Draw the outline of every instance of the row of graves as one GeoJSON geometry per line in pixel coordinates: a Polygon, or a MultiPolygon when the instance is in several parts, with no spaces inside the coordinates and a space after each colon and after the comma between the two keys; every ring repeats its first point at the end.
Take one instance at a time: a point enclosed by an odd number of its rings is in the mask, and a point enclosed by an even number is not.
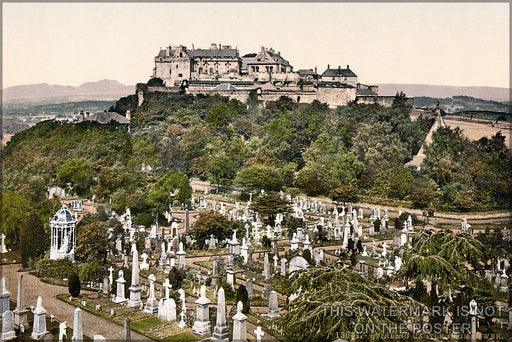
{"type": "MultiPolygon", "coordinates": [[[[0,285],[0,341],[23,340],[29,339],[36,340],[53,340],[57,337],[59,341],[67,341],[67,322],[58,322],[52,314],[47,317],[47,312],[43,306],[42,297],[38,296],[36,302],[36,306],[26,306],[24,298],[23,273],[18,276],[18,288],[16,302],[16,306],[14,310],[10,310],[10,297],[11,293],[7,289],[4,278],[1,278],[0,285]],[[49,318],[51,323],[56,322],[58,323],[58,336],[54,336],[48,329],[47,322],[47,318],[49,318]],[[29,313],[33,314],[33,321],[31,326],[29,322],[29,313]]],[[[84,341],[82,314],[81,308],[76,308],[74,313],[72,341],[84,341]]],[[[122,341],[131,341],[130,332],[129,319],[126,319],[124,323],[123,336],[122,341]]],[[[106,341],[105,337],[96,333],[93,337],[94,342],[106,341]]]]}

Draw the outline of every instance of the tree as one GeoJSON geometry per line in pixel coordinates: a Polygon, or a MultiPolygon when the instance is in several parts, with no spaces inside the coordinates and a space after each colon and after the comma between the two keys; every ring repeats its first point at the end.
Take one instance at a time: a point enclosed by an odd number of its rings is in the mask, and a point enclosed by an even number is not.
{"type": "Polygon", "coordinates": [[[42,255],[46,251],[48,238],[42,222],[37,213],[33,212],[21,223],[19,236],[20,244],[19,243],[22,262],[23,267],[28,267],[30,259],[36,258],[42,255]]]}
{"type": "Polygon", "coordinates": [[[231,119],[231,113],[226,103],[219,102],[214,104],[208,111],[206,115],[205,120],[212,129],[217,130],[227,125],[231,119]]]}
{"type": "Polygon", "coordinates": [[[415,208],[420,209],[433,208],[438,200],[438,194],[435,190],[430,187],[416,187],[412,190],[411,197],[413,204],[415,208]]]}
{"type": "Polygon", "coordinates": [[[249,189],[258,190],[263,189],[267,191],[277,191],[282,189],[283,183],[282,179],[277,169],[273,167],[260,164],[254,164],[254,165],[243,168],[239,171],[235,179],[235,182],[249,189]]]}
{"type": "Polygon", "coordinates": [[[236,174],[236,166],[234,162],[224,154],[209,157],[207,162],[206,169],[206,173],[208,181],[212,184],[223,185],[230,185],[236,174]]]}
{"type": "Polygon", "coordinates": [[[335,189],[331,190],[329,196],[333,201],[338,203],[342,203],[345,205],[346,202],[350,202],[354,203],[358,201],[358,193],[357,189],[352,186],[348,185],[343,185],[335,189]]]}
{"type": "MultiPolygon", "coordinates": [[[[339,337],[343,332],[354,331],[355,323],[367,327],[371,326],[375,329],[374,334],[382,334],[390,324],[399,324],[408,318],[406,313],[397,313],[397,315],[373,315],[325,314],[325,307],[335,307],[352,308],[354,311],[396,306],[403,307],[412,307],[419,304],[409,298],[389,289],[384,285],[370,281],[358,275],[356,271],[344,268],[342,264],[332,264],[296,274],[291,277],[289,286],[285,289],[286,294],[297,293],[301,287],[301,293],[296,299],[289,303],[288,313],[281,318],[278,323],[283,330],[286,340],[297,341],[332,341],[339,337]]],[[[371,340],[371,336],[365,336],[359,335],[358,339],[371,340]]]]}
{"type": "Polygon", "coordinates": [[[311,253],[309,249],[305,249],[302,254],[302,256],[310,265],[312,261],[312,258],[311,253]]]}
{"type": "Polygon", "coordinates": [[[168,277],[169,281],[169,282],[172,286],[173,289],[178,289],[182,287],[183,281],[185,279],[186,275],[186,270],[182,269],[175,266],[170,269],[168,277]]]}
{"type": "Polygon", "coordinates": [[[93,170],[91,165],[86,160],[80,159],[71,159],[64,162],[59,168],[57,172],[57,183],[62,187],[66,187],[69,183],[72,188],[78,195],[82,195],[86,193],[89,188],[93,183],[93,170]]]}
{"type": "Polygon", "coordinates": [[[1,199],[2,209],[0,212],[0,220],[2,232],[6,235],[6,243],[7,245],[11,244],[17,247],[19,239],[19,227],[26,217],[27,213],[30,209],[31,205],[29,201],[16,192],[8,190],[9,191],[5,191],[1,199]]]}
{"type": "Polygon", "coordinates": [[[226,217],[218,213],[208,212],[206,213],[201,213],[191,228],[191,233],[197,244],[198,248],[204,248],[206,239],[209,239],[212,234],[215,237],[220,241],[224,240],[232,235],[233,230],[239,230],[240,226],[237,221],[231,221],[226,217]]]}
{"type": "Polygon", "coordinates": [[[246,287],[244,285],[240,285],[237,290],[236,293],[236,298],[235,302],[237,303],[241,301],[243,305],[242,309],[242,313],[247,314],[249,313],[250,309],[250,301],[246,287]]]}
{"type": "Polygon", "coordinates": [[[107,235],[104,222],[94,221],[90,223],[78,226],[76,255],[77,259],[85,261],[89,260],[92,261],[98,261],[104,264],[106,260],[109,244],[107,239],[107,235]]]}
{"type": "Polygon", "coordinates": [[[163,81],[162,79],[157,77],[152,77],[147,83],[148,87],[163,87],[165,86],[163,81]]]}
{"type": "Polygon", "coordinates": [[[79,277],[77,273],[73,273],[69,276],[68,285],[69,293],[74,297],[78,297],[80,294],[81,286],[79,277]]]}
{"type": "Polygon", "coordinates": [[[154,190],[149,193],[147,201],[151,206],[157,207],[162,211],[170,204],[171,198],[174,198],[184,205],[190,203],[192,191],[189,180],[186,175],[178,172],[170,172],[158,179],[155,185],[154,190]]]}
{"type": "Polygon", "coordinates": [[[251,209],[259,213],[262,217],[267,217],[271,225],[273,225],[275,218],[278,213],[286,213],[290,211],[289,207],[290,203],[285,199],[281,199],[279,194],[271,193],[266,193],[255,198],[251,205],[251,209]]]}

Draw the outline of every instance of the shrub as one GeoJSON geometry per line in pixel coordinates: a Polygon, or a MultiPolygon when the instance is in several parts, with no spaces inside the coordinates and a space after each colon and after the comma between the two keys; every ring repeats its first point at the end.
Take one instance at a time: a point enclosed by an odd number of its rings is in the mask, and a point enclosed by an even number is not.
{"type": "Polygon", "coordinates": [[[240,300],[243,304],[242,313],[247,314],[249,313],[250,307],[250,302],[247,290],[245,286],[244,285],[240,285],[237,290],[236,293],[236,298],[235,302],[238,303],[240,300]]]}
{"type": "Polygon", "coordinates": [[[93,281],[98,280],[103,275],[104,271],[102,266],[97,262],[90,262],[85,264],[84,264],[79,272],[79,278],[81,282],[93,281]]]}
{"type": "Polygon", "coordinates": [[[171,284],[173,289],[178,289],[182,287],[183,280],[185,279],[186,275],[186,271],[175,266],[171,268],[169,274],[168,278],[170,283],[171,284]]]}
{"type": "Polygon", "coordinates": [[[69,292],[73,297],[78,297],[80,294],[81,286],[78,274],[77,273],[73,273],[69,278],[68,282],[68,286],[69,292]]]}

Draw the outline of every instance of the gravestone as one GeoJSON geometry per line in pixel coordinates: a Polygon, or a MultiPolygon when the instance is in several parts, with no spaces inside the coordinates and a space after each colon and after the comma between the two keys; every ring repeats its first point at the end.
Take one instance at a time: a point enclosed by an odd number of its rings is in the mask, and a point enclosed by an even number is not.
{"type": "Polygon", "coordinates": [[[247,318],[242,312],[243,305],[241,301],[238,301],[237,306],[237,313],[232,317],[233,321],[233,341],[239,342],[243,342],[247,341],[246,336],[246,322],[247,318]]]}
{"type": "Polygon", "coordinates": [[[183,249],[183,242],[180,242],[179,245],[179,250],[177,253],[177,257],[178,267],[184,269],[185,267],[185,256],[186,252],[183,249]]]}
{"type": "Polygon", "coordinates": [[[141,264],[140,265],[140,270],[148,270],[149,268],[149,264],[147,262],[148,254],[147,254],[144,252],[141,256],[141,257],[143,260],[141,264]]]}
{"type": "Polygon", "coordinates": [[[285,258],[281,258],[281,266],[280,275],[284,277],[285,275],[286,277],[286,267],[287,259],[285,258]]]}
{"type": "Polygon", "coordinates": [[[1,336],[0,340],[3,341],[7,341],[11,340],[16,339],[16,334],[14,330],[14,319],[13,312],[9,310],[7,310],[2,314],[2,318],[1,325],[2,325],[1,336]]]}
{"type": "Polygon", "coordinates": [[[105,337],[101,335],[94,335],[93,338],[93,342],[101,342],[106,341],[105,337]]]}
{"type": "Polygon", "coordinates": [[[261,340],[264,335],[264,333],[260,326],[259,325],[255,331],[254,329],[254,333],[256,337],[256,341],[259,342],[261,342],[261,340]]]}
{"type": "Polygon", "coordinates": [[[59,331],[58,338],[59,342],[64,341],[67,335],[66,332],[67,326],[67,322],[65,321],[60,323],[59,324],[59,331]]]}
{"type": "Polygon", "coordinates": [[[143,311],[150,314],[154,314],[158,312],[158,304],[156,298],[155,299],[154,282],[156,281],[156,277],[152,274],[150,274],[148,278],[150,285],[149,293],[147,301],[145,307],[143,311]]]}
{"type": "Polygon", "coordinates": [[[197,306],[196,315],[196,319],[193,325],[192,330],[193,333],[200,336],[210,336],[209,306],[210,302],[206,296],[206,287],[202,284],[200,292],[201,293],[200,298],[195,301],[197,306]]]}
{"type": "Polygon", "coordinates": [[[40,296],[37,298],[37,302],[36,307],[33,313],[34,314],[33,329],[31,335],[32,339],[34,339],[38,340],[47,333],[46,326],[46,310],[43,308],[42,303],[42,299],[40,296]]]}
{"type": "Polygon", "coordinates": [[[142,304],[141,297],[141,288],[139,284],[139,269],[138,252],[136,248],[134,248],[133,253],[132,273],[131,286],[129,287],[130,295],[130,299],[127,304],[128,307],[138,307],[142,304]]]}
{"type": "Polygon", "coordinates": [[[4,239],[5,241],[5,236],[2,232],[2,234],[0,234],[0,253],[6,253],[8,252],[6,247],[5,244],[4,239]]]}
{"type": "Polygon", "coordinates": [[[114,301],[116,303],[123,303],[126,301],[125,294],[125,285],[126,281],[124,278],[124,274],[122,270],[120,270],[118,275],[119,275],[118,279],[116,280],[117,288],[117,294],[114,301]]]}
{"type": "Polygon", "coordinates": [[[17,303],[16,308],[14,311],[14,324],[17,329],[24,330],[28,329],[29,325],[27,319],[28,309],[25,304],[24,300],[23,279],[23,274],[18,274],[18,280],[17,303]]]}
{"type": "Polygon", "coordinates": [[[264,286],[263,297],[267,299],[272,289],[271,281],[270,268],[270,266],[268,257],[268,253],[265,253],[264,260],[264,269],[263,274],[265,278],[264,281],[264,286]]]}
{"type": "Polygon", "coordinates": [[[253,283],[252,279],[247,279],[246,284],[246,286],[248,294],[249,299],[255,298],[254,297],[253,287],[253,283]]]}
{"type": "Polygon", "coordinates": [[[300,256],[296,256],[291,259],[289,263],[289,272],[290,274],[296,271],[307,271],[309,268],[309,264],[304,258],[300,256]]]}
{"type": "Polygon", "coordinates": [[[271,291],[269,297],[269,307],[267,315],[270,319],[278,319],[280,316],[279,312],[278,303],[277,292],[275,291],[271,291]]]}
{"type": "Polygon", "coordinates": [[[80,308],[76,308],[74,312],[73,331],[73,333],[71,341],[83,341],[82,319],[81,310],[80,308]]]}
{"type": "Polygon", "coordinates": [[[0,307],[1,311],[0,313],[2,314],[6,311],[9,310],[9,299],[11,294],[7,289],[5,281],[5,280],[2,276],[0,283],[0,295],[1,303],[0,307]]]}
{"type": "Polygon", "coordinates": [[[127,317],[124,321],[123,328],[123,342],[131,342],[131,336],[130,321],[127,317]]]}
{"type": "Polygon", "coordinates": [[[229,342],[228,328],[226,324],[225,309],[226,311],[225,304],[225,297],[224,290],[221,286],[218,291],[217,315],[216,318],[216,325],[214,329],[213,335],[211,340],[214,341],[225,342],[229,342]]]}

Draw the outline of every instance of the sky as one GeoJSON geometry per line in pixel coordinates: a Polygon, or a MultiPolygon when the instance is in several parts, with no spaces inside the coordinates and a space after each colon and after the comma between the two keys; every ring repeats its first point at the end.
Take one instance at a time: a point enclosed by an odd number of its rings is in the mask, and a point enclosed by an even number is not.
{"type": "Polygon", "coordinates": [[[180,44],[188,47],[207,48],[213,43],[236,46],[242,54],[260,51],[261,46],[272,47],[291,63],[295,70],[318,67],[318,72],[323,72],[329,64],[336,67],[349,65],[358,76],[360,82],[368,84],[390,83],[510,87],[510,56],[509,3],[499,3],[227,3],[2,3],[2,10],[2,76],[3,88],[16,85],[44,83],[76,86],[85,82],[112,79],[128,85],[147,81],[151,75],[155,57],[161,47],[180,44]]]}

